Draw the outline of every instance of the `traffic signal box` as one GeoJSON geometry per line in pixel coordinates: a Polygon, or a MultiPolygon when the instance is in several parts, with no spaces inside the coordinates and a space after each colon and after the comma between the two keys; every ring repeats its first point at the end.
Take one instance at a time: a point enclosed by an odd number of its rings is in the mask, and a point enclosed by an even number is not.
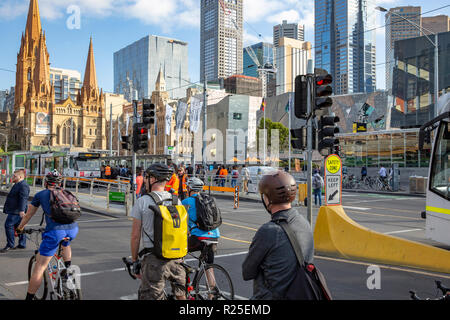
{"type": "Polygon", "coordinates": [[[147,150],[148,148],[148,134],[149,130],[144,123],[137,123],[133,125],[133,148],[134,152],[136,152],[140,150],[147,150]]]}
{"type": "Polygon", "coordinates": [[[150,99],[143,99],[142,110],[142,121],[145,126],[149,127],[149,126],[154,124],[155,123],[156,109],[155,105],[153,103],[152,104],[150,99]]]}
{"type": "Polygon", "coordinates": [[[121,136],[122,141],[121,143],[122,149],[128,150],[128,152],[131,148],[130,143],[130,137],[128,136],[121,136]]]}

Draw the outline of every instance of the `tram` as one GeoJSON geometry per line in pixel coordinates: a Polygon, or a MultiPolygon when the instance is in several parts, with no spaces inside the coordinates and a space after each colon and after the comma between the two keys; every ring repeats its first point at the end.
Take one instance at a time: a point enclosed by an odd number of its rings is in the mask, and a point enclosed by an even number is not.
{"type": "Polygon", "coordinates": [[[422,150],[425,139],[431,139],[431,133],[434,132],[434,138],[430,163],[426,199],[426,237],[430,239],[446,245],[450,245],[450,92],[439,99],[438,106],[440,113],[436,118],[425,124],[420,128],[419,135],[419,146],[422,150]]]}

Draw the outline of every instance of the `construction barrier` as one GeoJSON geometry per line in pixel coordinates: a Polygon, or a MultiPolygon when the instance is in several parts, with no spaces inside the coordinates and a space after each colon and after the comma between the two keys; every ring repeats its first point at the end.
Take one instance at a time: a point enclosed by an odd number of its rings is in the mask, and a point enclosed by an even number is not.
{"type": "Polygon", "coordinates": [[[396,265],[428,270],[437,272],[450,273],[450,251],[384,234],[373,231],[358,224],[348,217],[341,206],[321,206],[315,225],[314,236],[315,250],[323,254],[350,259],[362,260],[375,263],[391,265],[396,265]]]}
{"type": "Polygon", "coordinates": [[[306,183],[304,184],[299,184],[298,187],[298,202],[300,203],[304,203],[304,201],[307,196],[307,185],[306,183]]]}
{"type": "Polygon", "coordinates": [[[237,209],[239,206],[239,186],[234,187],[236,188],[230,187],[226,187],[208,186],[204,186],[203,189],[205,191],[209,191],[209,194],[211,191],[222,192],[230,192],[234,194],[234,209],[237,209]]]}

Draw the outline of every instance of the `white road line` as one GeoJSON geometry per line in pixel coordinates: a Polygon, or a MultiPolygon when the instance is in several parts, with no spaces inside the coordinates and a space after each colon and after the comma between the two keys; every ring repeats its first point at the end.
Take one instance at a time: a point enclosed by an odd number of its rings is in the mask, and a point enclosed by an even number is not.
{"type": "Polygon", "coordinates": [[[389,232],[383,233],[386,235],[396,234],[403,233],[418,231],[425,230],[423,229],[410,229],[406,230],[402,230],[389,232]]]}
{"type": "Polygon", "coordinates": [[[361,207],[345,206],[342,207],[344,208],[358,210],[365,211],[369,210],[372,208],[361,207]]]}

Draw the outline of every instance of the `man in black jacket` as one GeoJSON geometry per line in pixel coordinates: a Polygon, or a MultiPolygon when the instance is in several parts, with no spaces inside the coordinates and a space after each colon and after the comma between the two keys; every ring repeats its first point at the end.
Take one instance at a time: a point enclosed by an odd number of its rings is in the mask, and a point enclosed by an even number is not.
{"type": "Polygon", "coordinates": [[[5,222],[5,230],[7,241],[6,245],[0,252],[0,253],[4,253],[12,249],[24,249],[26,246],[26,236],[23,234],[19,236],[19,245],[15,248],[15,234],[14,230],[20,223],[25,215],[30,189],[25,180],[25,172],[23,169],[19,169],[14,172],[12,180],[14,184],[7,197],[3,208],[3,212],[8,215],[8,216],[5,222]]]}
{"type": "Polygon", "coordinates": [[[301,248],[305,262],[312,263],[314,254],[313,237],[311,227],[304,217],[291,207],[291,202],[296,198],[297,188],[295,180],[291,175],[283,171],[279,171],[263,177],[259,185],[259,190],[264,206],[271,216],[271,220],[260,227],[256,233],[250,246],[248,254],[242,266],[243,280],[254,280],[252,299],[263,300],[278,300],[285,299],[286,293],[298,270],[297,265],[297,259],[288,237],[282,228],[277,222],[284,219],[294,232],[301,248]]]}

